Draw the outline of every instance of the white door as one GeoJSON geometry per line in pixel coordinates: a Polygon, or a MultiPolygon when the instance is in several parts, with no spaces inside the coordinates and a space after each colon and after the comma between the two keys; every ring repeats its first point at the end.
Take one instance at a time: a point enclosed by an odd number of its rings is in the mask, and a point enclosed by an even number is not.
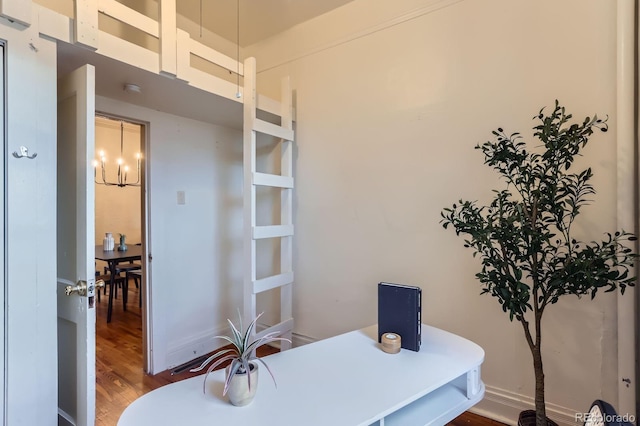
{"type": "Polygon", "coordinates": [[[92,426],[95,422],[95,322],[94,197],[95,193],[93,169],[95,127],[95,68],[90,65],[85,65],[59,80],[58,85],[57,238],[58,357],[58,397],[59,425],[92,426]],[[69,290],[75,290],[68,295],[69,290]]]}

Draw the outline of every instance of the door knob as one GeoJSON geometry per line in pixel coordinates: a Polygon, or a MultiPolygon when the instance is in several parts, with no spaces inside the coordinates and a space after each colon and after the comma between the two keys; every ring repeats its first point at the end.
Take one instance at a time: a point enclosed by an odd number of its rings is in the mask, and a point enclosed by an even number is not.
{"type": "Polygon", "coordinates": [[[75,293],[81,296],[86,296],[87,290],[87,283],[88,282],[80,280],[82,281],[78,281],[77,285],[74,286],[70,285],[66,286],[65,291],[66,296],[70,296],[75,293]]]}

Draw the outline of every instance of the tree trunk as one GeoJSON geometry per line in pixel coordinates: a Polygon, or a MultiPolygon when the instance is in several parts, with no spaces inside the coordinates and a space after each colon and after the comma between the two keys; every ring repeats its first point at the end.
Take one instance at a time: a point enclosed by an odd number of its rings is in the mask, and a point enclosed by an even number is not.
{"type": "Polygon", "coordinates": [[[539,344],[530,349],[532,350],[535,376],[535,399],[536,421],[536,426],[547,426],[546,410],[545,406],[544,387],[544,376],[542,359],[540,346],[539,344]]]}

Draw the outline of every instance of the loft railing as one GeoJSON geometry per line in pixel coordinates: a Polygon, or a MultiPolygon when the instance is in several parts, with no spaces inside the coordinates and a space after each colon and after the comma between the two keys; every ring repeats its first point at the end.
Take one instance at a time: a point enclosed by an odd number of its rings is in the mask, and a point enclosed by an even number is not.
{"type": "MultiPolygon", "coordinates": [[[[244,67],[242,63],[222,53],[191,38],[188,32],[177,27],[176,0],[158,0],[158,21],[124,5],[116,0],[74,0],[73,16],[69,17],[30,0],[0,0],[0,14],[11,21],[26,26],[32,25],[37,18],[38,31],[44,36],[93,50],[102,55],[154,73],[177,79],[202,90],[242,103],[244,98],[236,94],[242,94],[243,88],[238,82],[244,74],[244,67]],[[154,47],[142,46],[126,39],[122,34],[115,35],[100,28],[99,19],[101,14],[133,28],[156,40],[154,47]],[[199,58],[237,78],[236,83],[226,80],[191,64],[194,56],[199,58]]],[[[280,115],[280,102],[260,95],[257,100],[258,109],[280,115]]]]}

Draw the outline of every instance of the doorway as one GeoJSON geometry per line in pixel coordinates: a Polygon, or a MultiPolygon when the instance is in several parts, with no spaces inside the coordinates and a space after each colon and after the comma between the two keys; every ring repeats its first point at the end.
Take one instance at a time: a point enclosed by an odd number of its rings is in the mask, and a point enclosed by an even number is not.
{"type": "MultiPolygon", "coordinates": [[[[147,248],[146,239],[147,220],[145,193],[145,155],[148,131],[148,123],[97,111],[95,119],[95,151],[94,170],[95,192],[95,240],[97,245],[103,244],[107,234],[113,238],[114,250],[118,250],[121,243],[128,247],[137,246],[141,249],[142,258],[131,263],[124,261],[121,273],[115,275],[124,280],[114,288],[113,312],[105,328],[99,323],[96,328],[97,333],[109,332],[109,326],[117,327],[117,322],[125,322],[132,331],[140,334],[140,347],[142,362],[139,368],[145,372],[149,371],[147,351],[147,329],[146,312],[148,299],[144,297],[148,292],[150,281],[147,277],[147,248]],[[128,287],[129,298],[124,299],[128,287]],[[130,268],[130,272],[123,271],[130,268]]],[[[106,311],[110,297],[104,297],[98,307],[98,321],[106,321],[106,316],[99,313],[106,311]]],[[[96,274],[108,273],[107,263],[96,261],[96,274]]],[[[96,348],[98,357],[102,348],[96,348]]]]}

